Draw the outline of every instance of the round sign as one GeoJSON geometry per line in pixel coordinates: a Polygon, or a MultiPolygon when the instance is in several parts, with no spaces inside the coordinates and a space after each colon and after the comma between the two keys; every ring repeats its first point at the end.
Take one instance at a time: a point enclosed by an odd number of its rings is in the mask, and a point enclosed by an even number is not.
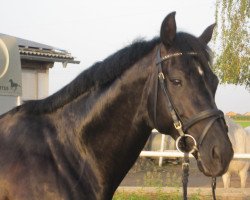
{"type": "Polygon", "coordinates": [[[9,64],[9,53],[7,48],[4,42],[0,39],[0,78],[2,78],[5,74],[7,71],[9,64]]]}

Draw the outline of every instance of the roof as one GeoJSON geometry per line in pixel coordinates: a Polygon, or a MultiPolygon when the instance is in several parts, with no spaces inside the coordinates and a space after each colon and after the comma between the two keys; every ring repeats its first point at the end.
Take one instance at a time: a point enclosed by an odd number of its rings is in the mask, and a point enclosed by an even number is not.
{"type": "MultiPolygon", "coordinates": [[[[76,60],[75,59],[68,51],[51,46],[32,41],[23,39],[22,38],[14,37],[16,39],[20,54],[21,59],[28,60],[32,60],[50,62],[62,62],[63,64],[72,63],[78,64],[81,62],[76,60]]],[[[9,36],[4,34],[0,33],[0,36],[9,36]]]]}

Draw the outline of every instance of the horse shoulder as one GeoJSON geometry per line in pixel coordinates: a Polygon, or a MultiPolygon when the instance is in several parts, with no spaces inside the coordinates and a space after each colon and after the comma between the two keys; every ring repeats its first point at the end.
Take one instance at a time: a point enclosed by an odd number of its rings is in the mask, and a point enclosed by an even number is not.
{"type": "Polygon", "coordinates": [[[48,123],[46,126],[46,119],[39,116],[26,115],[25,113],[18,112],[5,115],[0,119],[0,196],[0,200],[17,200],[50,199],[61,200],[62,195],[59,190],[52,190],[54,189],[48,185],[53,182],[55,186],[57,182],[51,165],[52,161],[50,154],[50,150],[46,142],[44,132],[50,132],[48,123]]]}

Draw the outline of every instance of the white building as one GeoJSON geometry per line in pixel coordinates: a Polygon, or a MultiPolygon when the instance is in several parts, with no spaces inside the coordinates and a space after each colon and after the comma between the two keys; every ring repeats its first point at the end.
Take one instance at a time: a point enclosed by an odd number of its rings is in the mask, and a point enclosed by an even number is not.
{"type": "Polygon", "coordinates": [[[79,64],[79,61],[76,61],[74,57],[67,51],[50,46],[10,36],[4,34],[0,34],[0,114],[1,114],[20,104],[24,101],[44,98],[48,96],[49,88],[49,69],[53,67],[55,62],[60,62],[65,68],[68,63],[72,63],[79,64]]]}

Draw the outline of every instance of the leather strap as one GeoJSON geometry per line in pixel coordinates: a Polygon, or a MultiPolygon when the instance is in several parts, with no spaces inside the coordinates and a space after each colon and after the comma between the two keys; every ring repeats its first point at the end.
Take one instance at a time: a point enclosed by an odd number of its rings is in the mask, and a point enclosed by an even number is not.
{"type": "Polygon", "coordinates": [[[216,188],[216,177],[212,177],[212,181],[211,186],[212,190],[213,200],[216,200],[216,196],[215,192],[216,188]]]}
{"type": "Polygon", "coordinates": [[[199,138],[198,143],[197,141],[198,147],[200,147],[208,131],[215,121],[219,118],[221,117],[219,116],[215,116],[217,117],[212,118],[206,126],[203,131],[200,137],[199,138]]]}
{"type": "Polygon", "coordinates": [[[183,199],[186,200],[187,200],[187,188],[188,184],[189,170],[189,154],[187,153],[185,153],[183,158],[182,169],[182,176],[183,192],[183,199]]]}
{"type": "Polygon", "coordinates": [[[186,131],[192,126],[198,122],[200,122],[200,121],[214,116],[223,117],[224,115],[222,111],[221,111],[216,108],[215,109],[211,109],[203,111],[189,119],[188,121],[183,124],[183,129],[184,133],[186,131]]]}

